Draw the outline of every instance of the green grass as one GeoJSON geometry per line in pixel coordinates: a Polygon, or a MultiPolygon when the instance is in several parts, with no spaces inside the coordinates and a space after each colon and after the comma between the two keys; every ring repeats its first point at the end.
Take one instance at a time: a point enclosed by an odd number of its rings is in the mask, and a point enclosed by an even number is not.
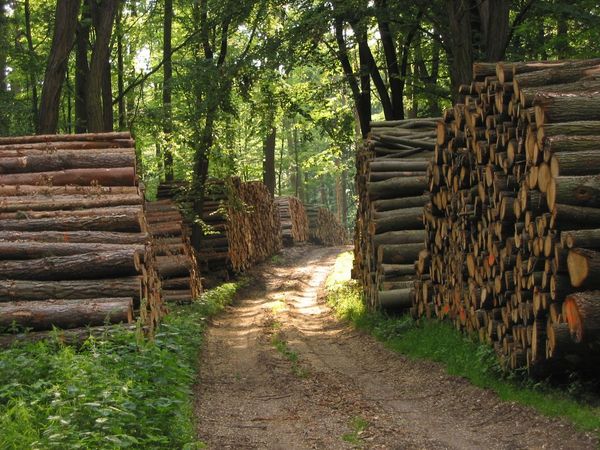
{"type": "Polygon", "coordinates": [[[364,419],[357,416],[352,419],[350,423],[350,427],[352,430],[352,432],[344,434],[341,439],[356,446],[360,446],[363,442],[361,438],[361,434],[369,427],[369,423],[364,419]]]}
{"type": "Polygon", "coordinates": [[[125,331],[107,338],[90,338],[79,348],[62,345],[56,341],[16,345],[0,353],[0,449],[86,449],[90,448],[107,449],[127,448],[146,449],[193,449],[205,447],[195,437],[191,388],[196,376],[197,357],[206,318],[219,312],[232,300],[240,283],[229,283],[204,294],[200,300],[192,305],[175,307],[160,327],[153,342],[139,340],[134,333],[125,331]]]}
{"type": "Polygon", "coordinates": [[[479,343],[458,331],[448,323],[429,320],[414,321],[409,317],[388,316],[382,313],[368,311],[363,302],[358,284],[350,279],[349,273],[352,261],[352,254],[344,253],[339,257],[334,271],[327,281],[327,300],[339,317],[350,322],[356,327],[370,333],[392,350],[416,358],[422,358],[437,361],[444,365],[449,374],[466,378],[474,385],[495,391],[502,400],[515,402],[532,407],[541,413],[548,416],[566,418],[583,430],[596,432],[600,436],[600,408],[597,394],[575,383],[563,388],[553,386],[547,382],[536,383],[519,374],[508,374],[502,371],[492,349],[479,343]]]}
{"type": "MultiPolygon", "coordinates": [[[[279,353],[291,363],[293,373],[300,378],[304,378],[308,376],[308,371],[301,366],[298,353],[290,348],[287,342],[283,337],[279,331],[272,338],[271,343],[279,353]]],[[[277,322],[272,323],[272,329],[278,329],[282,326],[277,322]]]]}

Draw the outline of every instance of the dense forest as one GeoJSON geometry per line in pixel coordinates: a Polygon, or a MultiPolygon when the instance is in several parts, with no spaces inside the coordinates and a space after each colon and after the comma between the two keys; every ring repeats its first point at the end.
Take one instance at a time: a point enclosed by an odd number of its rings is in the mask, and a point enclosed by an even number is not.
{"type": "Polygon", "coordinates": [[[473,61],[562,59],[598,56],[600,49],[600,6],[593,0],[581,0],[575,3],[559,0],[447,0],[402,2],[390,0],[301,1],[253,0],[244,1],[180,0],[60,0],[53,2],[34,0],[0,0],[0,135],[14,135],[132,130],[136,137],[143,176],[150,196],[161,180],[189,180],[199,193],[207,177],[237,174],[246,180],[262,178],[273,193],[295,195],[306,202],[329,206],[350,229],[353,218],[353,171],[356,140],[367,133],[370,120],[438,116],[456,95],[458,85],[470,82],[473,61]]]}

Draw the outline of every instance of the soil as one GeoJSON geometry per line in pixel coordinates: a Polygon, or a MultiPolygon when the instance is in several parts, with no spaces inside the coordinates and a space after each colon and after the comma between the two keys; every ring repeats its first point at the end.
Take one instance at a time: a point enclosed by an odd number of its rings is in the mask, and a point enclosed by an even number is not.
{"type": "Polygon", "coordinates": [[[501,401],[495,393],[473,386],[465,379],[448,375],[440,364],[407,358],[389,350],[373,338],[337,320],[318,294],[340,252],[345,249],[302,246],[287,249],[273,262],[264,264],[251,273],[253,281],[237,302],[209,325],[200,363],[200,376],[196,386],[196,414],[199,439],[214,449],[339,449],[351,448],[424,449],[590,449],[599,447],[594,435],[578,432],[566,421],[541,416],[528,407],[501,401]]]}

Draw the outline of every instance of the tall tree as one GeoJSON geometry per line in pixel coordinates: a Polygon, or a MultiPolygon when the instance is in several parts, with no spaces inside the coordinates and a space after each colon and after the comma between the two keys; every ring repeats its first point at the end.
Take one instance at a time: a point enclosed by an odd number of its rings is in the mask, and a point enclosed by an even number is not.
{"type": "Polygon", "coordinates": [[[173,0],[164,0],[163,45],[163,58],[164,62],[163,69],[163,90],[162,94],[163,108],[163,132],[165,136],[164,161],[165,173],[167,181],[171,181],[174,177],[173,168],[173,154],[170,140],[173,129],[172,122],[172,80],[173,76],[172,69],[172,34],[173,12],[173,0]]]}
{"type": "Polygon", "coordinates": [[[77,26],[75,49],[75,133],[85,133],[87,130],[87,118],[86,95],[89,71],[88,57],[89,41],[91,25],[91,17],[89,0],[83,0],[82,11],[81,18],[77,26]]]}
{"type": "Polygon", "coordinates": [[[25,0],[24,5],[25,31],[27,41],[27,45],[29,57],[29,84],[31,88],[31,110],[34,123],[34,127],[37,132],[38,102],[37,71],[36,55],[33,41],[31,19],[31,11],[30,0],[25,0]]]}
{"type": "MultiPolygon", "coordinates": [[[[0,102],[4,101],[7,94],[7,84],[6,80],[7,62],[7,22],[8,22],[6,14],[6,0],[0,0],[0,102]]],[[[0,135],[4,135],[8,133],[9,129],[8,125],[9,121],[7,114],[0,104],[0,135]]]]}
{"type": "Polygon", "coordinates": [[[89,132],[101,132],[106,130],[112,128],[112,124],[105,123],[105,108],[112,108],[112,100],[107,104],[107,96],[106,89],[104,89],[105,94],[103,98],[103,82],[106,83],[106,70],[110,56],[109,47],[114,20],[118,4],[118,0],[100,0],[98,1],[90,1],[90,7],[92,20],[95,32],[95,40],[92,53],[88,78],[87,82],[86,101],[86,105],[88,128],[89,132]]]}
{"type": "Polygon", "coordinates": [[[68,59],[74,40],[81,0],[58,0],[56,8],[53,38],[50,53],[46,67],[38,117],[38,131],[43,134],[52,134],[57,132],[60,103],[60,97],[68,63],[68,59]]]}

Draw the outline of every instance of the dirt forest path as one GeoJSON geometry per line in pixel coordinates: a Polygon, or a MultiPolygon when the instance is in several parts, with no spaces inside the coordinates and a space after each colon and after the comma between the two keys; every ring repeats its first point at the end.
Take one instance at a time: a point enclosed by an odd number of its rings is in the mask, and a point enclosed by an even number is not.
{"type": "Polygon", "coordinates": [[[598,447],[593,437],[580,433],[565,422],[540,416],[530,409],[510,403],[501,402],[495,394],[472,386],[466,380],[447,375],[441,365],[431,362],[410,360],[388,350],[371,337],[363,334],[336,320],[319,298],[319,292],[341,249],[304,246],[285,250],[277,262],[262,265],[252,274],[255,281],[242,294],[242,298],[212,323],[208,330],[201,358],[200,378],[196,386],[196,414],[199,439],[214,449],[331,449],[358,448],[415,449],[588,449],[598,447]]]}

